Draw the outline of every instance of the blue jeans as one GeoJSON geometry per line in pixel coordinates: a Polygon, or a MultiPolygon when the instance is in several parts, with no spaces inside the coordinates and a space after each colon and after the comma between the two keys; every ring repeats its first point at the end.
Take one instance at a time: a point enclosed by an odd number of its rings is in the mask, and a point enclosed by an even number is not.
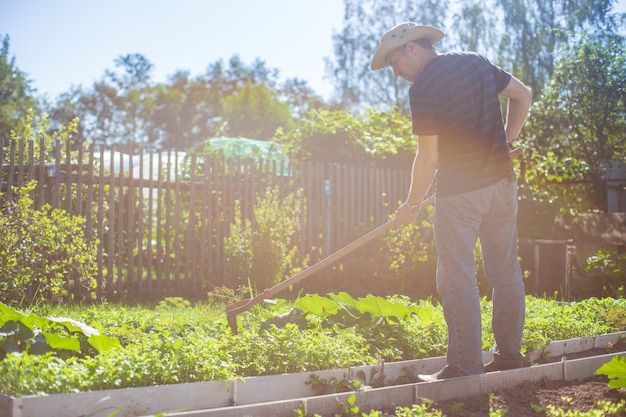
{"type": "Polygon", "coordinates": [[[518,244],[516,224],[517,214],[517,184],[514,178],[507,178],[482,189],[470,192],[436,198],[434,221],[435,240],[438,256],[436,278],[448,331],[447,363],[469,375],[483,373],[480,296],[478,291],[474,250],[478,239],[482,248],[485,273],[493,289],[492,327],[496,344],[494,352],[501,360],[514,360],[522,358],[521,348],[525,311],[525,293],[522,274],[518,259],[518,244]]]}

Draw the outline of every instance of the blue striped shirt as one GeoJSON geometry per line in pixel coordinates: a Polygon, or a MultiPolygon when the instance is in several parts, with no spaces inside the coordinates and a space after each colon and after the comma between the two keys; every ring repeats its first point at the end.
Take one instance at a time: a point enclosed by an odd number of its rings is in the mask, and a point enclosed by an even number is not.
{"type": "Polygon", "coordinates": [[[412,132],[417,135],[438,135],[439,164],[436,176],[437,195],[446,195],[457,194],[483,188],[513,174],[512,164],[509,156],[503,120],[498,95],[507,85],[511,78],[510,74],[489,62],[486,58],[474,53],[461,52],[441,54],[429,62],[422,73],[412,85],[409,94],[412,117],[412,132]]]}

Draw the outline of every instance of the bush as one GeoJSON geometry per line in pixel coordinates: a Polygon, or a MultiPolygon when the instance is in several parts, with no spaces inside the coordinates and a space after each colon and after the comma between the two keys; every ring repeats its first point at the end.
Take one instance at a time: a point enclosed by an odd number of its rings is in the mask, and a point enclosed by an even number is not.
{"type": "Polygon", "coordinates": [[[595,287],[602,287],[604,293],[610,296],[619,297],[624,297],[624,287],[626,283],[626,253],[618,253],[617,251],[603,250],[599,250],[595,255],[588,258],[584,270],[588,278],[596,282],[595,287]]]}
{"type": "Polygon", "coordinates": [[[34,303],[44,300],[55,302],[68,294],[67,289],[70,283],[88,290],[95,287],[94,275],[96,271],[96,248],[95,243],[91,245],[86,242],[83,230],[84,218],[70,215],[62,209],[53,209],[47,204],[37,210],[33,209],[33,201],[29,194],[36,187],[33,181],[26,187],[16,190],[16,200],[5,203],[0,220],[0,301],[9,305],[17,306],[34,303]]]}
{"type": "MultiPolygon", "coordinates": [[[[256,205],[254,209],[254,220],[242,219],[239,200],[235,202],[234,215],[234,220],[230,227],[230,234],[225,240],[225,249],[231,272],[237,282],[250,282],[259,290],[266,289],[281,281],[299,270],[294,264],[297,257],[297,248],[292,241],[293,237],[297,235],[301,228],[300,219],[301,219],[302,191],[290,194],[284,198],[280,197],[278,188],[268,189],[263,196],[258,196],[256,205]]],[[[307,264],[305,259],[302,264],[307,264]]]]}

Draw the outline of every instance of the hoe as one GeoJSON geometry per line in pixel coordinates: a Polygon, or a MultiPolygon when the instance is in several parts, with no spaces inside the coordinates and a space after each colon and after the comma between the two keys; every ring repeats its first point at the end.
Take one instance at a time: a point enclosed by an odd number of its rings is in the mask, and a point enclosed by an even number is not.
{"type": "MultiPolygon", "coordinates": [[[[364,245],[381,235],[390,230],[395,226],[396,220],[392,219],[373,230],[313,265],[303,270],[291,277],[270,288],[266,289],[261,293],[253,298],[240,300],[226,307],[227,322],[233,333],[237,335],[237,314],[247,311],[252,307],[262,301],[271,297],[302,280],[312,275],[364,245]]],[[[434,202],[435,197],[433,194],[422,202],[423,207],[430,205],[434,202]]],[[[510,153],[511,157],[518,157],[521,153],[521,148],[515,148],[510,153]]]]}

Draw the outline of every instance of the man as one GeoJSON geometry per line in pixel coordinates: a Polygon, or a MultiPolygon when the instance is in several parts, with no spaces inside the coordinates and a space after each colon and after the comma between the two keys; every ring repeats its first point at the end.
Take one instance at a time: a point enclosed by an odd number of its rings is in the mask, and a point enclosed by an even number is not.
{"type": "Polygon", "coordinates": [[[521,270],[517,256],[517,186],[508,148],[516,138],[528,114],[532,98],[532,92],[517,79],[476,53],[440,53],[431,46],[443,38],[444,33],[436,28],[405,21],[383,35],[370,63],[373,71],[390,65],[396,75],[412,83],[409,94],[412,117],[412,129],[418,140],[417,150],[412,169],[412,180],[406,201],[397,210],[396,219],[400,225],[415,222],[422,201],[434,178],[436,186],[434,232],[438,258],[436,280],[448,329],[447,366],[435,374],[419,376],[424,382],[521,367],[523,363],[521,348],[525,309],[525,295],[521,270]],[[482,248],[485,272],[493,288],[493,306],[492,325],[495,339],[494,360],[487,365],[483,364],[480,302],[475,271],[474,248],[479,239],[482,248]],[[509,100],[505,124],[500,109],[499,95],[509,100]]]}

